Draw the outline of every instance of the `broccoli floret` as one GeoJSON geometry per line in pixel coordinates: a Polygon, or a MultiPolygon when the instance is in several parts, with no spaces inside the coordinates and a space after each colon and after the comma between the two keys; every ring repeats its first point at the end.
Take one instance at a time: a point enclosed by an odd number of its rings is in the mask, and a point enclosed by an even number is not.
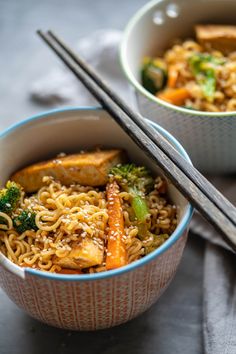
{"type": "Polygon", "coordinates": [[[15,210],[18,203],[20,199],[21,193],[21,188],[17,183],[10,181],[8,181],[6,185],[6,188],[1,189],[0,192],[0,212],[3,212],[7,214],[10,214],[15,210]]]}
{"type": "Polygon", "coordinates": [[[23,210],[21,214],[13,219],[13,224],[18,233],[20,233],[20,234],[26,231],[27,230],[32,230],[37,231],[38,229],[38,228],[35,222],[36,213],[29,210],[23,210]]]}
{"type": "Polygon", "coordinates": [[[128,192],[131,196],[131,205],[133,209],[135,215],[137,219],[140,223],[144,223],[149,216],[149,212],[147,204],[145,199],[145,195],[152,189],[154,185],[154,181],[149,171],[144,167],[140,166],[136,166],[133,164],[127,164],[125,165],[120,165],[116,166],[111,169],[109,174],[110,178],[114,178],[124,191],[128,192]]]}

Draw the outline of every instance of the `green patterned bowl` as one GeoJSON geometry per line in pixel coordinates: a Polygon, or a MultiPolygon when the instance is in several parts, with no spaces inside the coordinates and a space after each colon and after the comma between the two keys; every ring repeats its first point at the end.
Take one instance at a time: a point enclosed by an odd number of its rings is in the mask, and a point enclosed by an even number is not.
{"type": "Polygon", "coordinates": [[[143,56],[154,55],[166,48],[172,39],[180,37],[184,38],[193,36],[193,26],[197,23],[218,23],[235,24],[236,1],[232,0],[179,0],[174,2],[169,0],[155,0],[144,6],[130,21],[124,33],[121,48],[121,60],[123,69],[134,90],[135,97],[139,111],[144,116],[158,123],[177,138],[188,152],[195,166],[204,172],[222,174],[236,172],[236,160],[235,156],[236,146],[236,112],[219,113],[201,112],[193,111],[169,104],[157,98],[144,89],[140,82],[140,66],[143,56]]]}

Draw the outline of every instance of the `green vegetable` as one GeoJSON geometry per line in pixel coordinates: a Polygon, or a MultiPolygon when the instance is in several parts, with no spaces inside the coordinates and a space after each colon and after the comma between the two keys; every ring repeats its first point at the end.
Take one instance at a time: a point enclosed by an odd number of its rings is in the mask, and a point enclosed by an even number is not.
{"type": "Polygon", "coordinates": [[[209,54],[201,53],[195,53],[189,58],[189,62],[192,69],[195,75],[197,75],[206,69],[207,65],[205,64],[210,63],[216,66],[219,65],[221,65],[225,63],[225,59],[216,57],[209,54]]]}
{"type": "Polygon", "coordinates": [[[164,88],[166,84],[167,80],[167,72],[161,64],[156,60],[151,59],[147,59],[143,65],[141,72],[141,79],[143,87],[147,90],[153,94],[157,94],[156,93],[164,88]]]}
{"type": "Polygon", "coordinates": [[[212,99],[216,90],[216,80],[215,73],[213,69],[209,69],[207,70],[206,71],[205,76],[206,77],[201,80],[200,81],[202,89],[204,96],[210,100],[212,99]]]}
{"type": "Polygon", "coordinates": [[[132,164],[127,164],[125,165],[119,165],[111,169],[109,174],[110,178],[114,178],[124,191],[128,192],[132,196],[131,204],[132,208],[137,219],[139,223],[145,223],[150,214],[149,215],[149,210],[145,199],[145,195],[153,188],[154,181],[149,171],[144,167],[139,167],[132,164]]]}
{"type": "Polygon", "coordinates": [[[7,222],[5,218],[1,216],[0,217],[0,225],[7,225],[7,222]]]}
{"type": "Polygon", "coordinates": [[[36,226],[35,219],[36,213],[29,210],[23,210],[21,214],[13,219],[13,224],[18,233],[20,233],[20,234],[26,231],[27,230],[33,230],[37,231],[38,229],[37,224],[36,226]]]}
{"type": "Polygon", "coordinates": [[[21,193],[21,189],[19,185],[14,182],[10,181],[8,181],[6,185],[6,188],[1,189],[0,192],[0,212],[3,212],[7,214],[10,214],[15,210],[20,199],[21,193]]]}
{"type": "Polygon", "coordinates": [[[225,59],[221,58],[215,57],[209,54],[200,53],[196,53],[189,58],[189,63],[192,71],[198,83],[201,87],[203,94],[209,101],[213,100],[216,89],[216,83],[215,66],[221,65],[225,63],[225,59]]]}

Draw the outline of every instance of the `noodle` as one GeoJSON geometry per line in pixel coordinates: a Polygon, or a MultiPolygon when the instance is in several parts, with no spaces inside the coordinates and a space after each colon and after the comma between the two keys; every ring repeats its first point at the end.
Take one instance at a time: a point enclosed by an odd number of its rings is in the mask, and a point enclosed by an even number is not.
{"type": "MultiPolygon", "coordinates": [[[[106,270],[105,256],[108,225],[108,215],[105,188],[101,189],[76,185],[66,187],[46,176],[44,180],[45,185],[35,194],[30,196],[23,195],[14,213],[15,217],[23,210],[29,209],[36,213],[35,222],[39,230],[28,230],[20,234],[13,227],[12,219],[5,213],[0,214],[6,221],[6,225],[1,225],[0,236],[0,251],[13,262],[20,266],[26,266],[45,271],[58,272],[63,268],[54,262],[56,258],[61,259],[68,256],[74,245],[87,237],[93,240],[94,244],[104,251],[103,261],[100,265],[82,269],[82,273],[94,273],[106,270]]],[[[175,228],[177,223],[176,214],[176,207],[168,203],[165,195],[166,189],[166,182],[158,176],[155,181],[155,188],[145,197],[150,211],[150,217],[147,224],[149,232],[147,237],[142,238],[139,234],[139,226],[134,217],[130,202],[130,195],[126,192],[120,192],[124,219],[125,233],[124,239],[128,256],[128,262],[130,263],[139,259],[162,244],[168,238],[175,228]]]]}
{"type": "MultiPolygon", "coordinates": [[[[214,112],[236,111],[236,53],[224,54],[211,48],[205,48],[193,40],[187,40],[183,41],[179,41],[168,50],[164,54],[162,57],[153,58],[153,62],[159,62],[165,69],[168,77],[171,66],[175,68],[175,70],[177,79],[171,89],[166,85],[159,88],[154,94],[161,99],[165,100],[170,103],[182,106],[194,110],[214,112]],[[206,58],[212,57],[213,60],[208,59],[204,62],[206,73],[208,69],[212,71],[215,79],[213,90],[209,96],[207,96],[202,85],[204,79],[202,71],[198,77],[190,63],[191,58],[195,55],[201,58],[205,55],[206,58]],[[165,93],[182,88],[187,89],[188,95],[183,98],[183,102],[179,103],[171,100],[165,99],[165,93]]],[[[144,65],[148,58],[144,58],[144,65]]],[[[151,92],[148,87],[145,88],[151,92]]],[[[144,88],[146,84],[143,82],[144,88]]]]}

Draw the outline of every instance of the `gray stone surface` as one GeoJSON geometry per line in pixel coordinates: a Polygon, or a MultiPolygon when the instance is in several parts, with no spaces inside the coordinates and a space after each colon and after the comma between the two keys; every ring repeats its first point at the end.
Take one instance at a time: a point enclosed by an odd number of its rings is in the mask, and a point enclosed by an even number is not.
{"type": "MultiPolygon", "coordinates": [[[[86,333],[70,332],[56,329],[42,324],[32,319],[14,305],[0,289],[0,354],[64,354],[77,353],[90,354],[94,353],[111,354],[121,353],[136,354],[171,354],[202,354],[202,263],[204,247],[204,241],[192,235],[189,241],[182,261],[175,278],[161,299],[148,311],[138,318],[124,325],[108,330],[86,333]]],[[[50,52],[40,41],[35,34],[35,30],[39,28],[45,29],[50,28],[55,30],[65,38],[68,42],[73,44],[81,37],[101,28],[113,28],[122,29],[131,15],[147,1],[141,0],[43,0],[39,1],[31,0],[0,0],[0,43],[1,47],[0,64],[0,130],[30,115],[48,109],[31,102],[28,94],[30,85],[43,74],[55,63],[50,52]]]]}
{"type": "Polygon", "coordinates": [[[35,32],[38,28],[47,29],[53,29],[67,41],[72,44],[78,41],[79,38],[89,34],[98,29],[105,28],[123,29],[125,25],[132,14],[147,1],[143,0],[39,0],[0,0],[0,42],[1,46],[0,65],[1,69],[0,78],[0,129],[16,121],[49,108],[37,105],[29,100],[28,91],[34,81],[47,72],[54,65],[59,65],[51,53],[35,32]]]}

